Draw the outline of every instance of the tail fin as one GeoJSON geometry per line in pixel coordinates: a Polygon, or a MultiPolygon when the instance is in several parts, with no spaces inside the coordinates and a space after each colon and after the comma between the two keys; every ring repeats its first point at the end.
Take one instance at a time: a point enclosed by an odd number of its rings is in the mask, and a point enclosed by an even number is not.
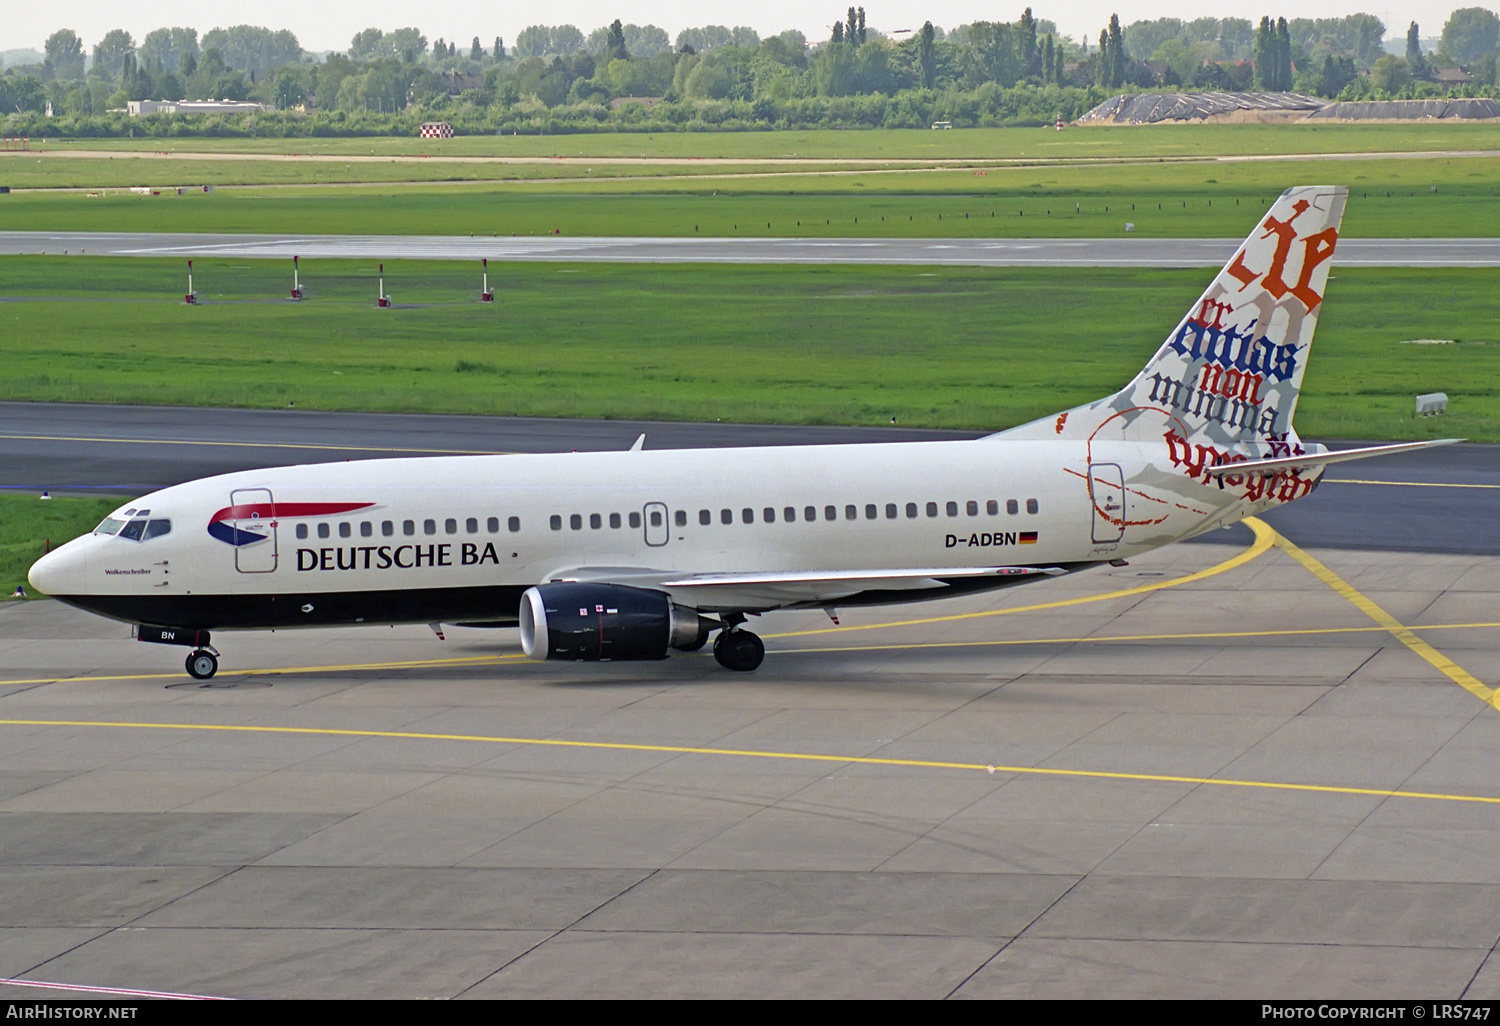
{"type": "Polygon", "coordinates": [[[1246,455],[1284,455],[1297,440],[1291,424],[1347,198],[1345,187],[1309,186],[1289,189],[1282,195],[1135,379],[1114,396],[1002,433],[1005,437],[1149,440],[1169,433],[1181,441],[1206,444],[1246,455]]]}

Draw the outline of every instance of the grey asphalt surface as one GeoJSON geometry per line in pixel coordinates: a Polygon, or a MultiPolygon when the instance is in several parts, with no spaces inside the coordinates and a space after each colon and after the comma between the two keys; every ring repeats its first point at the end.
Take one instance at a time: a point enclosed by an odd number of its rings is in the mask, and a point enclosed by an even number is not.
{"type": "MultiPolygon", "coordinates": [[[[358,459],[469,453],[627,449],[642,432],[650,449],[971,438],[982,433],[879,427],[837,427],[530,419],[526,418],[52,404],[0,403],[0,488],[135,494],[201,477],[256,467],[358,459]]],[[[1334,467],[1312,497],[1270,512],[1265,519],[1300,544],[1317,547],[1440,553],[1500,554],[1500,446],[1465,444],[1334,467]]],[[[1248,539],[1247,528],[1213,532],[1200,541],[1240,544],[1248,539]]],[[[1362,443],[1334,442],[1335,449],[1362,443]]]]}
{"type": "MultiPolygon", "coordinates": [[[[1500,885],[1495,884],[1500,716],[1277,548],[1214,574],[1243,549],[1191,544],[1013,591],[880,609],[776,613],[755,621],[768,657],[753,675],[722,671],[705,652],[646,663],[538,663],[520,658],[516,631],[415,626],[214,634],[223,668],[211,682],[188,679],[181,649],[135,642],[128,627],[46,601],[0,605],[0,1000],[81,998],[15,981],[251,998],[739,997],[1234,998],[1261,1001],[1500,998],[1500,885]]],[[[1307,550],[1479,681],[1500,682],[1494,611],[1500,598],[1500,558],[1307,550]]]]}
{"type": "MultiPolygon", "coordinates": [[[[341,236],[0,232],[0,255],[81,253],[99,256],[321,258],[562,261],[567,262],[680,262],[897,264],[996,266],[1148,266],[1169,267],[1222,266],[1233,254],[1241,239],[1154,239],[1127,237],[1096,239],[880,239],[547,237],[341,236]]],[[[1347,267],[1500,267],[1500,239],[1354,239],[1340,239],[1337,262],[1347,267]]]]}

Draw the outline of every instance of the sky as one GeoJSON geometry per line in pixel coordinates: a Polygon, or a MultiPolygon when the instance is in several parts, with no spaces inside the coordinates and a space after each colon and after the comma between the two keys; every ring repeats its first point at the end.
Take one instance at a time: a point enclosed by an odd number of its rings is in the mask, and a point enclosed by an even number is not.
{"type": "MultiPolygon", "coordinates": [[[[573,24],[586,33],[617,18],[627,23],[659,25],[673,38],[681,28],[706,24],[748,24],[765,37],[791,27],[801,30],[810,41],[826,38],[835,19],[841,18],[849,1],[763,0],[750,6],[668,0],[553,0],[544,6],[499,5],[490,0],[448,0],[437,7],[408,0],[364,0],[357,4],[309,4],[302,0],[262,0],[254,5],[224,0],[134,0],[129,4],[100,0],[58,0],[45,4],[12,3],[0,29],[0,50],[30,47],[40,50],[46,37],[59,28],[73,28],[90,48],[108,29],[124,28],[138,40],[157,26],[188,26],[200,31],[244,23],[291,29],[305,50],[346,50],[354,33],[372,25],[386,30],[413,25],[430,38],[467,43],[477,34],[487,48],[498,34],[509,44],[530,23],[573,24]]],[[[1238,16],[1257,22],[1261,16],[1337,17],[1364,10],[1381,18],[1387,27],[1387,39],[1404,37],[1409,22],[1419,21],[1422,37],[1436,37],[1453,9],[1475,5],[1475,1],[1366,0],[1304,0],[1278,8],[1261,0],[1221,0],[1208,6],[1197,0],[1072,0],[1059,4],[1040,0],[1032,6],[1036,17],[1054,20],[1064,35],[1094,39],[1115,12],[1123,23],[1161,17],[1238,16]]],[[[918,29],[926,19],[946,28],[978,20],[1015,20],[1026,0],[1013,0],[1014,10],[990,0],[866,0],[867,25],[890,34],[901,29],[918,29]]]]}

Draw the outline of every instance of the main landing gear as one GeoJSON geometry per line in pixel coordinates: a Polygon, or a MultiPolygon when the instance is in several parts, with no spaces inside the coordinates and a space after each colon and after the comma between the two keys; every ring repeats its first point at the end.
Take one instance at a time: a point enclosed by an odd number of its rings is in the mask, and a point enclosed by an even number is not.
{"type": "Polygon", "coordinates": [[[753,671],[762,664],[765,654],[765,648],[761,639],[756,635],[739,627],[739,622],[743,622],[743,616],[738,621],[729,623],[715,638],[713,652],[716,661],[727,669],[743,672],[753,671]]]}
{"type": "Polygon", "coordinates": [[[206,649],[198,649],[187,656],[185,664],[188,674],[197,680],[206,680],[214,676],[218,668],[218,659],[215,653],[206,649]]]}

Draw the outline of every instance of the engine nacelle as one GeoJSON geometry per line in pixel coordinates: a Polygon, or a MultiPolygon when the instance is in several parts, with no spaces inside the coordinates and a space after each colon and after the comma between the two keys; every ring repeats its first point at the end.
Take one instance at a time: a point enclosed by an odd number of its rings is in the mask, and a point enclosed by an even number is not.
{"type": "Polygon", "coordinates": [[[620,585],[580,583],[554,583],[532,587],[523,594],[519,612],[521,638],[524,655],[537,660],[605,661],[656,660],[667,657],[669,648],[699,649],[717,622],[701,615],[694,609],[674,604],[665,593],[620,585]]]}

